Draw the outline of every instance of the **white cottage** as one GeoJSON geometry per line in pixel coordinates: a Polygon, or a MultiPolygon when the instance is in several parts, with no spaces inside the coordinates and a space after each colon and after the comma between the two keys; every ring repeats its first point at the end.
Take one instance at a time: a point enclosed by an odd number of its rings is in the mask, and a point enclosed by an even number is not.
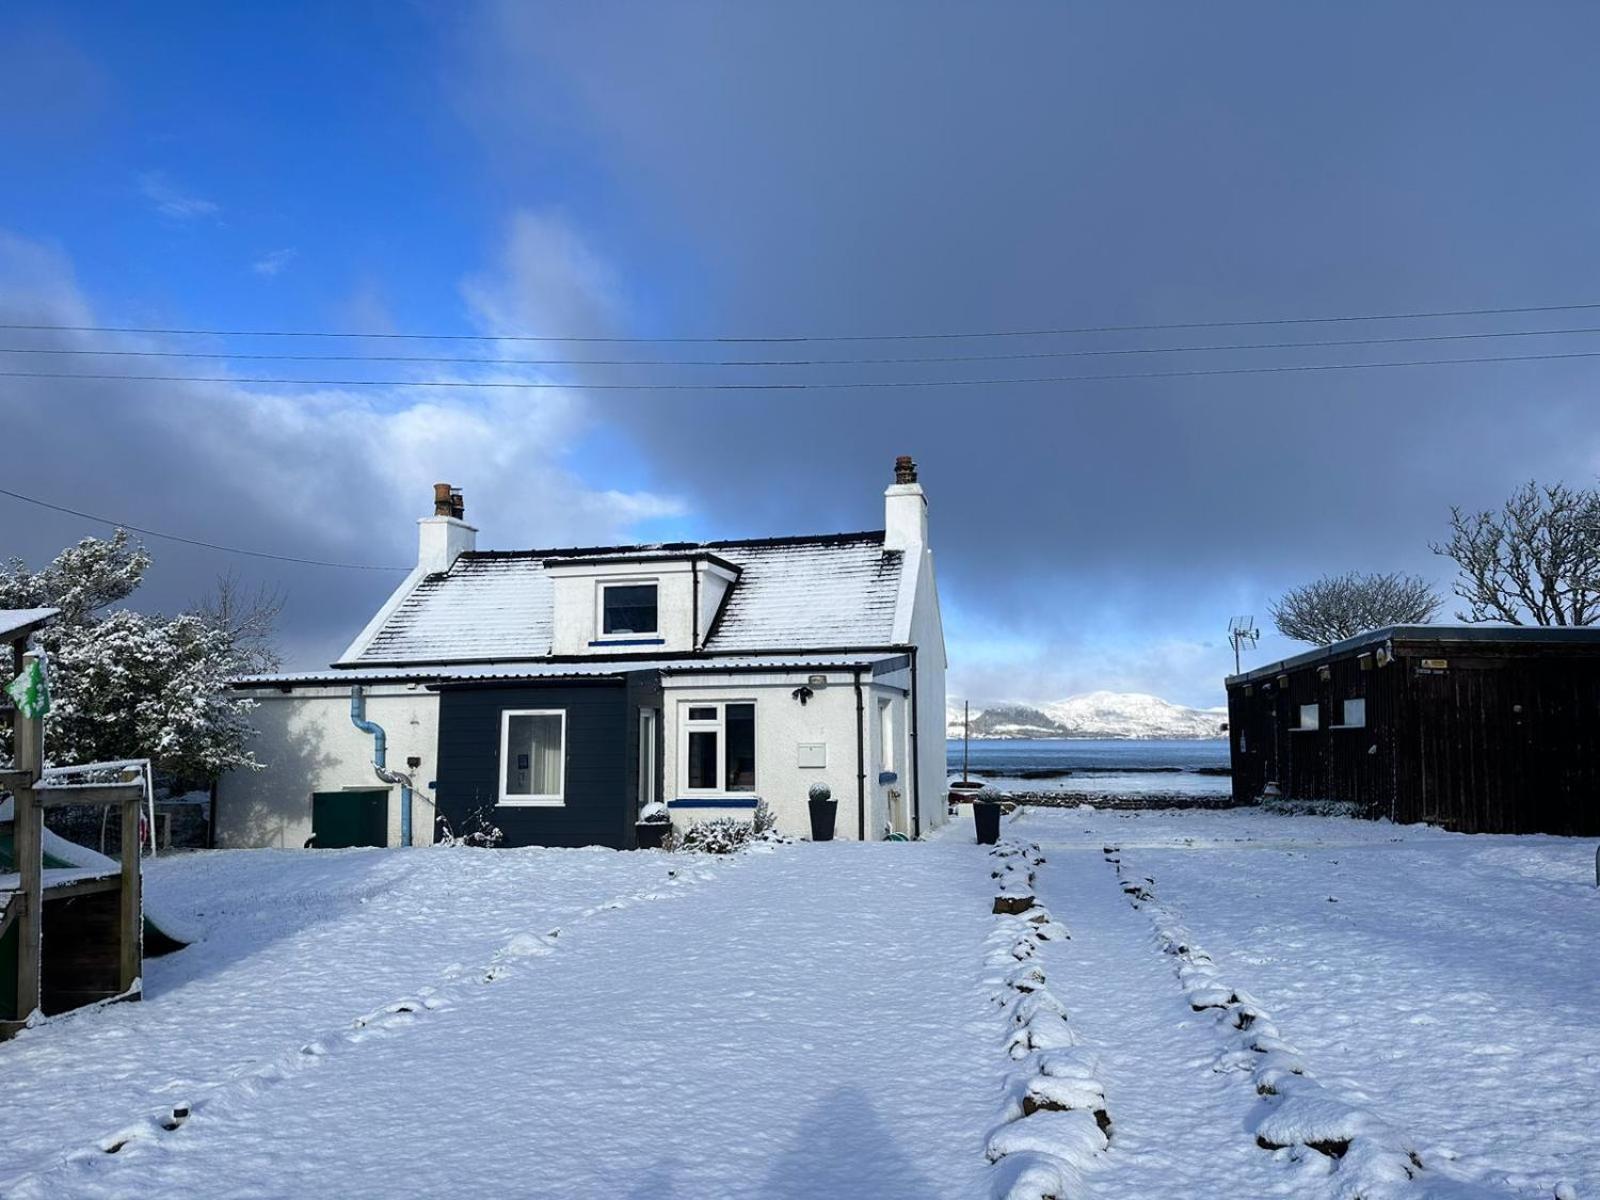
{"type": "Polygon", "coordinates": [[[479,551],[458,491],[438,484],[434,515],[421,520],[418,565],[329,671],[254,677],[239,683],[257,699],[255,752],[265,771],[232,773],[219,783],[214,819],[218,846],[391,845],[431,842],[446,827],[458,834],[493,825],[510,845],[635,845],[635,820],[644,806],[664,803],[677,825],[711,816],[748,815],[764,800],[786,834],[808,831],[808,790],[825,783],[839,803],[836,835],[851,838],[915,837],[945,821],[945,651],[924,496],[912,459],[902,457],[886,494],[883,531],[716,542],[532,551],[479,551]]]}

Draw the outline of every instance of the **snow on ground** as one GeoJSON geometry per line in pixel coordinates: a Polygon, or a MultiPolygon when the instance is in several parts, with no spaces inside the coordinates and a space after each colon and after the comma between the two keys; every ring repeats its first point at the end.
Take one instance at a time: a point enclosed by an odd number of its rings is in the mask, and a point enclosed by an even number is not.
{"type": "Polygon", "coordinates": [[[1407,1196],[1600,1197],[1600,974],[1592,954],[1600,913],[1589,843],[1566,839],[1462,837],[1427,829],[1249,812],[1119,812],[1031,808],[1004,827],[1007,839],[1042,847],[996,855],[972,844],[965,820],[926,843],[766,847],[729,859],[591,850],[244,851],[173,855],[150,867],[150,896],[204,936],[192,947],[147,965],[147,999],[50,1022],[1,1047],[0,1196],[414,1196],[485,1190],[512,1196],[1015,1197],[1177,1198],[1407,1196]],[[1018,914],[992,915],[996,894],[1018,914]]]}
{"type": "MultiPolygon", "coordinates": [[[[1427,828],[1309,817],[1276,817],[1253,810],[1133,812],[1032,809],[1007,826],[1007,834],[1041,842],[1052,863],[1040,873],[1039,899],[1073,927],[1073,941],[1046,954],[1067,958],[1051,975],[1086,1043],[1102,1046],[1107,1097],[1117,1129],[1110,1154],[1126,1194],[1219,1195],[1338,1195],[1344,1161],[1296,1150],[1262,1151],[1252,1141],[1261,1130],[1275,1137],[1293,1121],[1270,1122],[1275,1101],[1257,1098],[1249,1072],[1261,1055],[1236,1053],[1243,1039],[1230,1009],[1193,1011],[1178,974],[1203,982],[1162,935],[1175,931],[1229,999],[1243,999],[1320,1085],[1331,1127],[1355,1111],[1372,1116],[1415,1148],[1435,1192],[1463,1179],[1503,1195],[1550,1197],[1563,1182],[1585,1198],[1600,1192],[1600,967],[1593,952],[1600,929],[1600,893],[1594,888],[1594,844],[1576,839],[1453,835],[1427,828]],[[1124,885],[1145,889],[1147,901],[1122,892],[1124,885]]],[[[1290,1119],[1312,1112],[1293,1079],[1281,1088],[1290,1119]]]]}
{"type": "Polygon", "coordinates": [[[213,931],[205,942],[149,965],[149,1000],[51,1023],[0,1049],[7,1082],[0,1193],[8,1196],[213,1195],[444,1195],[485,1183],[510,1196],[968,1196],[981,1190],[992,1090],[974,1085],[1000,1056],[976,985],[990,897],[980,849],[953,840],[933,844],[791,845],[729,859],[594,851],[226,852],[168,858],[151,873],[150,891],[213,931]],[[191,1114],[170,1132],[174,1105],[191,1114]]]}

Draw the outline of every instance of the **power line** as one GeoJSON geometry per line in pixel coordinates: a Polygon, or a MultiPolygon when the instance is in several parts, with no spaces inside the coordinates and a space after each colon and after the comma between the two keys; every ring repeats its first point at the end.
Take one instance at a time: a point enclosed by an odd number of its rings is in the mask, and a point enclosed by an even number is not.
{"type": "Polygon", "coordinates": [[[215,329],[34,323],[0,323],[0,330],[181,336],[299,338],[615,344],[744,344],[825,343],[1043,337],[1075,334],[1319,324],[1527,314],[1600,309],[1599,301],[1583,303],[1323,316],[972,331],[881,334],[745,336],[671,336],[649,337],[530,335],[397,332],[369,332],[310,330],[215,329]]]}
{"type": "Polygon", "coordinates": [[[224,545],[150,529],[58,505],[2,488],[0,494],[35,506],[117,528],[129,530],[146,536],[227,553],[277,561],[331,568],[374,571],[406,572],[412,568],[364,564],[342,563],[269,553],[224,545]]]}
{"type": "Polygon", "coordinates": [[[529,359],[480,356],[248,353],[105,348],[31,347],[0,346],[0,354],[234,361],[390,363],[403,364],[563,367],[810,367],[829,366],[942,364],[1182,353],[1306,349],[1597,334],[1600,326],[1570,328],[1498,331],[1308,341],[1239,343],[1123,348],[1032,351],[1017,353],[939,356],[900,356],[839,359],[583,359],[579,358],[529,359]]]}
{"type": "Polygon", "coordinates": [[[1600,351],[1545,354],[1383,361],[1363,363],[1309,364],[1033,377],[863,381],[679,383],[617,383],[475,380],[449,381],[303,378],[13,371],[0,371],[0,378],[93,381],[114,381],[332,387],[369,387],[533,391],[548,390],[650,392],[665,391],[781,391],[852,390],[1025,385],[1122,380],[1251,375],[1585,359],[1600,357],[1600,351]]]}

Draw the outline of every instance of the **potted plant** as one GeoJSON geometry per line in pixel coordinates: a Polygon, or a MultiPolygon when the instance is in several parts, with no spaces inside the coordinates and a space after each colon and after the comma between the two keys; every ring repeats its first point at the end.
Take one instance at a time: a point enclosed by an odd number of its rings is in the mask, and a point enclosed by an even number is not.
{"type": "Polygon", "coordinates": [[[833,840],[838,801],[833,800],[829,786],[821,783],[810,786],[808,797],[812,838],[813,842],[824,842],[833,840]]]}
{"type": "Polygon", "coordinates": [[[670,814],[666,806],[659,801],[642,807],[636,825],[636,844],[639,849],[661,849],[671,831],[670,814]]]}

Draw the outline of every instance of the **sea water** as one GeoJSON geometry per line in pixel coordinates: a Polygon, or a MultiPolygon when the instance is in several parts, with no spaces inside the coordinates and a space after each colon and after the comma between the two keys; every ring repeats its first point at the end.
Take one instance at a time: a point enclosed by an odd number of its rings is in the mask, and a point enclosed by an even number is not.
{"type": "MultiPolygon", "coordinates": [[[[1066,792],[1128,796],[1142,794],[1221,796],[1228,794],[1232,782],[1226,774],[1213,773],[1229,767],[1229,743],[1226,739],[1182,740],[1019,739],[971,741],[969,751],[971,775],[1003,791],[1066,792]]],[[[959,778],[962,768],[962,741],[955,739],[947,742],[947,764],[952,778],[959,778]]]]}

